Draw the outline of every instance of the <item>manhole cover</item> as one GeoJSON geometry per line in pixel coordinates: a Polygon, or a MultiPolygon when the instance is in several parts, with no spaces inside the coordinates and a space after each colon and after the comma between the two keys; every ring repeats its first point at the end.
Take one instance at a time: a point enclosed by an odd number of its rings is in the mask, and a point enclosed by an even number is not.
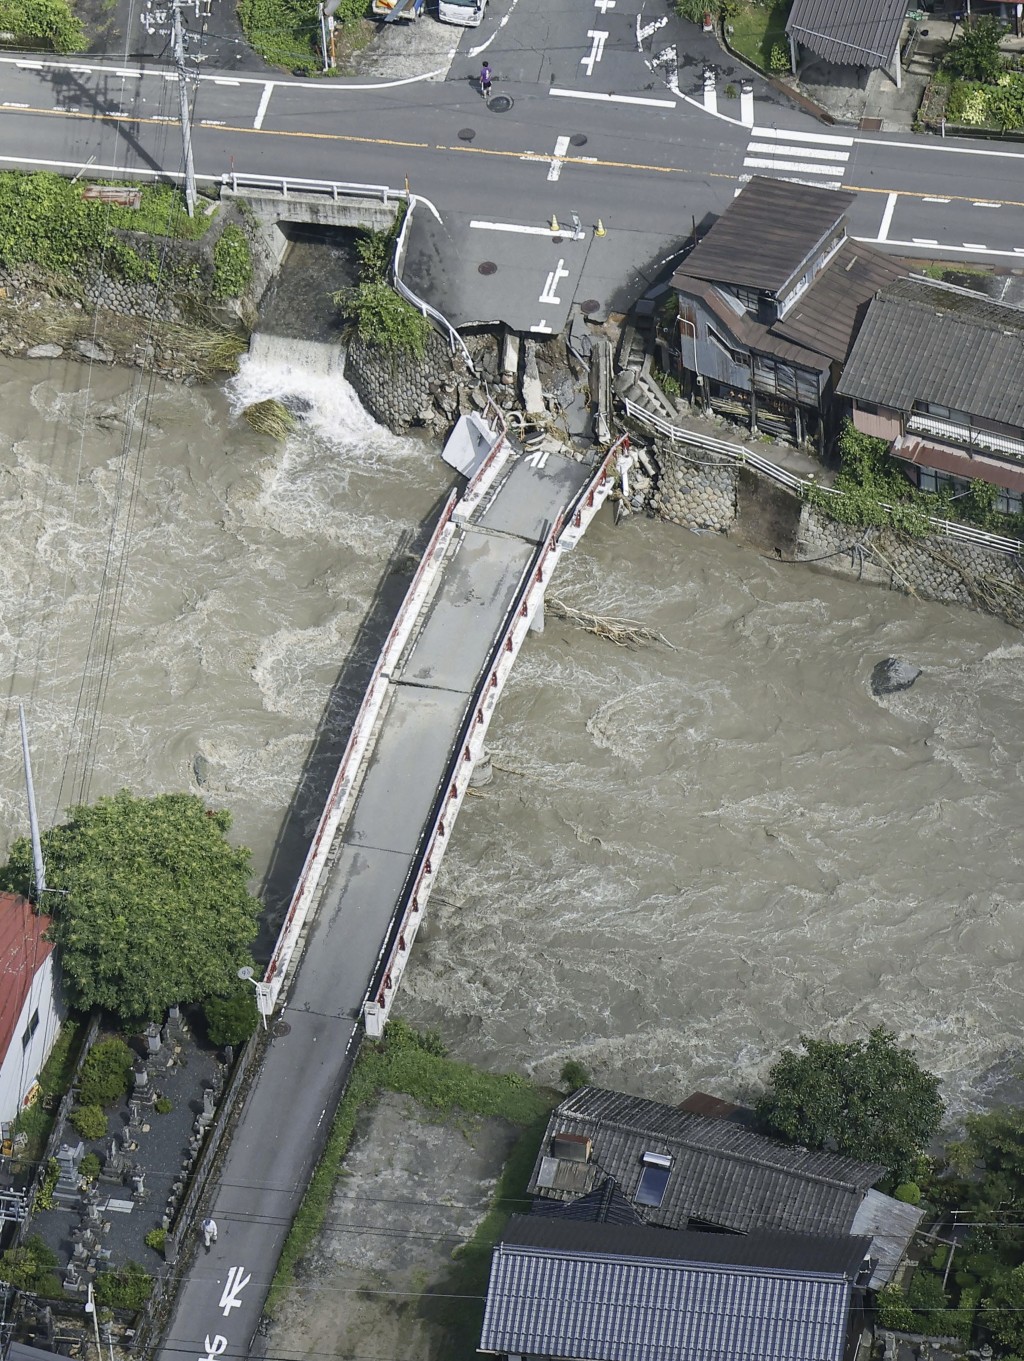
{"type": "Polygon", "coordinates": [[[291,1028],[290,1024],[284,1021],[278,1021],[273,1028],[273,1034],[277,1037],[283,1037],[291,1033],[291,1028]]]}
{"type": "Polygon", "coordinates": [[[465,142],[471,142],[476,137],[475,129],[469,128],[464,128],[459,130],[458,135],[459,139],[465,142]]]}
{"type": "Polygon", "coordinates": [[[552,239],[552,243],[557,245],[561,245],[565,239],[561,236],[554,236],[552,239]]]}
{"type": "Polygon", "coordinates": [[[513,107],[514,101],[510,96],[504,95],[497,95],[490,98],[487,104],[488,109],[492,112],[499,113],[504,113],[509,111],[513,107]]]}
{"type": "Polygon", "coordinates": [[[580,305],[584,315],[590,314],[598,311],[601,305],[598,299],[590,299],[583,301],[580,305]]]}
{"type": "Polygon", "coordinates": [[[587,144],[588,139],[586,135],[580,134],[575,134],[570,139],[570,144],[575,147],[581,147],[587,144]]]}
{"type": "Polygon", "coordinates": [[[478,273],[482,275],[494,275],[497,271],[497,266],[495,262],[489,261],[483,261],[478,266],[478,273]]]}

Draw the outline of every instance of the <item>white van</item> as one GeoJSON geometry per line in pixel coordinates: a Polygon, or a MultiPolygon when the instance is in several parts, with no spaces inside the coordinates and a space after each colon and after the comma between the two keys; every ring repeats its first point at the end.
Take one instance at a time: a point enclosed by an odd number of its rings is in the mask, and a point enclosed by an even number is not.
{"type": "Polygon", "coordinates": [[[439,18],[443,22],[469,27],[478,27],[482,20],[487,0],[439,0],[439,18]]]}

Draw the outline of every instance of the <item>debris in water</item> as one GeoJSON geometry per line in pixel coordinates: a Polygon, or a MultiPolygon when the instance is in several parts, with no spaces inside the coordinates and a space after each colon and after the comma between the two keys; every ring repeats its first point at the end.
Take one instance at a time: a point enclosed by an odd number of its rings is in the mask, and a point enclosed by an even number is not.
{"type": "Polygon", "coordinates": [[[598,615],[577,609],[556,598],[548,598],[545,603],[545,609],[555,617],[575,624],[585,630],[613,642],[618,646],[633,649],[648,643],[660,643],[674,650],[678,650],[660,633],[636,622],[598,615]]]}
{"type": "Polygon", "coordinates": [[[909,689],[921,674],[921,669],[902,659],[891,657],[878,662],[872,670],[870,682],[872,693],[877,697],[909,689]]]}
{"type": "Polygon", "coordinates": [[[242,413],[245,419],[257,433],[281,440],[287,437],[294,427],[295,419],[291,412],[278,400],[270,398],[252,404],[246,407],[242,413]]]}

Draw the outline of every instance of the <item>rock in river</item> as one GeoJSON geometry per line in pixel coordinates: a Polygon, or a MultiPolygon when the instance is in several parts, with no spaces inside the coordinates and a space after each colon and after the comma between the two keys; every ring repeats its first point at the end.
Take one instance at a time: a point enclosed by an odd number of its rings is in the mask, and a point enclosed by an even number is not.
{"type": "Polygon", "coordinates": [[[921,674],[921,669],[906,660],[890,657],[881,661],[874,666],[871,675],[871,687],[873,695],[880,696],[897,692],[910,688],[921,674]]]}

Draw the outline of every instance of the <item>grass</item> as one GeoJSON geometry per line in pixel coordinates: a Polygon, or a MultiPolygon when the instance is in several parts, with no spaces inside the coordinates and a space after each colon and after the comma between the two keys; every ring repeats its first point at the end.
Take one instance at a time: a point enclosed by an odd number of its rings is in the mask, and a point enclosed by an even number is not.
{"type": "Polygon", "coordinates": [[[142,186],[140,206],[137,210],[111,207],[111,225],[124,229],[195,241],[206,233],[217,215],[205,213],[206,200],[199,199],[195,218],[188,217],[183,194],[172,186],[160,184],[142,186]]]}
{"type": "Polygon", "coordinates": [[[421,1036],[404,1022],[390,1021],[382,1043],[364,1043],[336,1115],[325,1148],[287,1238],[264,1310],[272,1317],[292,1285],[297,1266],[321,1230],[339,1172],[361,1111],[374,1103],[383,1090],[407,1094],[429,1110],[446,1116],[457,1110],[483,1117],[501,1117],[528,1130],[513,1154],[497,1188],[491,1210],[463,1255],[474,1261],[471,1250],[482,1233],[480,1252],[488,1251],[510,1210],[501,1208],[516,1195],[520,1201],[555,1093],[540,1091],[518,1076],[486,1073],[446,1057],[436,1035],[421,1036]],[[528,1140],[533,1138],[533,1152],[526,1163],[528,1140]]]}
{"type": "Polygon", "coordinates": [[[20,1112],[15,1121],[15,1131],[28,1135],[28,1145],[19,1158],[27,1162],[38,1162],[44,1151],[53,1126],[56,1104],[69,1086],[79,1053],[80,1027],[76,1022],[68,1020],[64,1024],[51,1052],[38,1078],[40,1095],[33,1105],[20,1112]]]}
{"type": "Polygon", "coordinates": [[[726,23],[732,30],[728,35],[730,44],[736,52],[752,64],[766,72],[771,72],[771,54],[774,47],[781,44],[787,55],[789,51],[785,28],[792,0],[766,0],[765,4],[754,0],[739,0],[736,13],[728,18],[726,23]]]}

